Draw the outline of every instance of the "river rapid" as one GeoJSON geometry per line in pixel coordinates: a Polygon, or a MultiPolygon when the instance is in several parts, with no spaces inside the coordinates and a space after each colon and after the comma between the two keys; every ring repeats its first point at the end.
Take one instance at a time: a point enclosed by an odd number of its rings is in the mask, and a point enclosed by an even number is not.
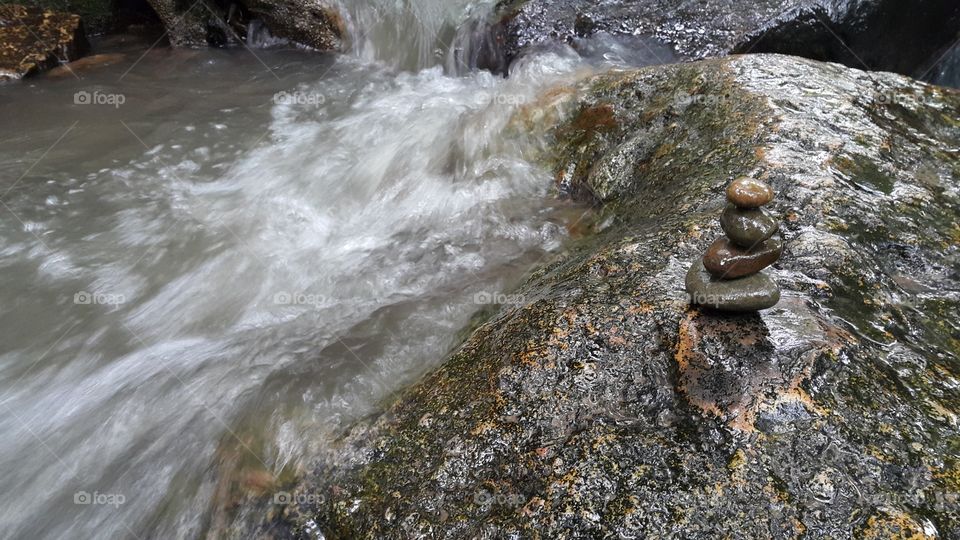
{"type": "Polygon", "coordinates": [[[558,252],[583,210],[555,198],[550,174],[533,162],[540,143],[511,128],[510,116],[545,90],[609,66],[663,62],[671,53],[654,47],[640,56],[602,38],[588,47],[589,59],[566,47],[536,54],[517,65],[508,79],[458,66],[452,50],[465,45],[461,25],[492,8],[458,1],[417,0],[409,4],[370,1],[343,6],[352,37],[349,54],[319,54],[260,39],[262,47],[176,51],[131,38],[111,38],[95,43],[101,64],[0,87],[0,167],[4,181],[0,189],[0,402],[1,537],[13,538],[190,538],[218,533],[217,508],[250,491],[268,492],[306,463],[333,435],[441,362],[475,314],[498,302],[531,268],[558,252]]]}

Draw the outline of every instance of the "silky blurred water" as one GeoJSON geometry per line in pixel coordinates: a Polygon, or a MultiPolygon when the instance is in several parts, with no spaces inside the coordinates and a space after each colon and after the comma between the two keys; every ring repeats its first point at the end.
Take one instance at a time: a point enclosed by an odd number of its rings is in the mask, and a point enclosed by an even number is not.
{"type": "Polygon", "coordinates": [[[612,62],[607,48],[588,63],[568,49],[538,54],[505,79],[480,71],[457,77],[443,73],[445,41],[478,6],[427,2],[406,7],[374,3],[348,7],[355,48],[343,56],[282,49],[173,50],[115,39],[97,46],[111,55],[92,59],[89,66],[0,87],[0,172],[0,345],[0,469],[2,476],[0,535],[12,538],[185,538],[217,533],[214,508],[236,494],[232,475],[280,477],[296,470],[335,433],[441,362],[463,329],[488,299],[516,284],[530,268],[561,248],[574,209],[550,196],[551,177],[530,160],[539,145],[508,126],[512,113],[544,91],[612,62]]]}

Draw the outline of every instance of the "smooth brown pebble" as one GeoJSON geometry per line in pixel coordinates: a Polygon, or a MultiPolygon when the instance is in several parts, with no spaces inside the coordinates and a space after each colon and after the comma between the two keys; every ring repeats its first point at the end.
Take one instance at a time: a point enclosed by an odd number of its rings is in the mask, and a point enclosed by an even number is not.
{"type": "Polygon", "coordinates": [[[778,260],[782,253],[782,241],[777,237],[771,238],[760,243],[752,249],[748,250],[738,246],[724,236],[714,242],[703,256],[704,267],[714,276],[721,279],[734,279],[754,274],[769,266],[778,260]]]}
{"type": "Polygon", "coordinates": [[[767,184],[759,180],[749,177],[740,177],[733,181],[728,187],[726,191],[726,195],[728,200],[735,205],[741,208],[757,208],[767,204],[774,198],[774,193],[771,187],[767,184]]]}

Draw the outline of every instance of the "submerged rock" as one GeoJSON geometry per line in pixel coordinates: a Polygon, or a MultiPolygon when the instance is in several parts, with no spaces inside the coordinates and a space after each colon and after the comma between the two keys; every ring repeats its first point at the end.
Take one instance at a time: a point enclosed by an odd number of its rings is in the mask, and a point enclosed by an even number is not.
{"type": "Polygon", "coordinates": [[[761,209],[744,209],[731,205],[727,205],[720,218],[721,227],[728,238],[739,246],[749,248],[769,238],[779,230],[779,222],[774,218],[761,209]]]}
{"type": "Polygon", "coordinates": [[[345,23],[334,5],[320,0],[244,0],[244,5],[255,15],[261,18],[273,35],[323,51],[337,51],[342,49],[346,33],[345,23]]]}
{"type": "Polygon", "coordinates": [[[601,75],[519,113],[516,127],[551,129],[551,163],[563,192],[602,204],[595,235],[573,242],[566,254],[532,274],[515,293],[524,301],[504,307],[473,332],[442,366],[388,405],[383,414],[355,425],[289,487],[284,505],[269,496],[245,506],[232,532],[235,536],[358,538],[525,538],[642,537],[654,534],[667,538],[845,538],[907,530],[944,538],[960,537],[960,455],[960,121],[960,94],[890,74],[871,74],[834,65],[775,55],[753,55],[601,75]],[[769,180],[786,217],[781,232],[789,253],[772,273],[785,291],[778,306],[762,313],[723,315],[690,307],[678,282],[720,228],[716,222],[726,184],[742,174],[769,180]],[[677,102],[677,92],[718,99],[677,102]],[[556,116],[557,111],[563,119],[554,128],[536,123],[556,116]]]}
{"type": "Polygon", "coordinates": [[[50,11],[39,8],[10,4],[0,5],[0,81],[21,78],[77,59],[87,52],[89,48],[79,15],[50,11]]]}
{"type": "Polygon", "coordinates": [[[681,56],[700,58],[735,53],[777,52],[842,63],[852,67],[916,74],[921,73],[955,41],[960,19],[960,5],[954,0],[917,0],[910,2],[899,0],[715,0],[707,2],[680,0],[612,0],[598,3],[584,0],[500,0],[491,33],[498,38],[500,56],[490,67],[508,65],[525,50],[544,42],[569,42],[601,32],[625,36],[650,35],[674,47],[681,56]]]}

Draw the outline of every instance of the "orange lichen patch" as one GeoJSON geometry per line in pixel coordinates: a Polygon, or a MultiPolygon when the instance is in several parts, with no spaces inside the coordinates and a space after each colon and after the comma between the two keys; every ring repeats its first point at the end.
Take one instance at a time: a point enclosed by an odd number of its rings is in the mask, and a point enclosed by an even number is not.
{"type": "Polygon", "coordinates": [[[868,445],[866,448],[866,454],[880,461],[888,463],[894,462],[893,461],[890,456],[884,453],[882,449],[874,445],[868,445]]]}
{"type": "Polygon", "coordinates": [[[85,52],[87,46],[79,15],[43,10],[39,8],[8,4],[0,6],[0,26],[3,30],[0,34],[0,80],[7,78],[18,78],[56,65],[60,62],[78,57],[85,52]]]}
{"type": "Polygon", "coordinates": [[[617,435],[610,433],[599,436],[593,440],[591,445],[594,451],[600,450],[600,447],[605,445],[617,439],[617,435]]]}
{"type": "Polygon", "coordinates": [[[480,423],[471,430],[470,434],[474,436],[482,435],[497,428],[496,424],[493,422],[488,420],[480,423]]]}
{"type": "Polygon", "coordinates": [[[596,133],[610,131],[614,129],[618,126],[612,105],[607,104],[601,104],[581,109],[572,120],[571,125],[574,129],[582,131],[589,137],[596,133]]]}
{"type": "Polygon", "coordinates": [[[545,502],[542,498],[538,497],[533,497],[520,509],[520,513],[525,516],[530,517],[535,515],[539,513],[543,510],[545,506],[545,502]]]}
{"type": "Polygon", "coordinates": [[[518,354],[518,359],[521,364],[532,367],[540,364],[540,360],[545,357],[544,353],[545,351],[543,347],[535,348],[524,350],[518,354]]]}
{"type": "Polygon", "coordinates": [[[922,540],[936,538],[925,533],[923,527],[908,514],[898,511],[890,511],[872,515],[867,521],[865,526],[858,536],[864,540],[896,539],[907,540],[922,540]]]}
{"type": "Polygon", "coordinates": [[[634,305],[629,306],[626,311],[629,315],[646,314],[653,313],[655,307],[651,304],[642,302],[640,304],[634,305]]]}
{"type": "Polygon", "coordinates": [[[960,224],[954,223],[951,232],[951,237],[953,245],[960,245],[960,224]]]}
{"type": "Polygon", "coordinates": [[[679,370],[678,388],[690,404],[700,409],[705,413],[719,418],[731,428],[752,433],[757,415],[761,411],[775,413],[785,404],[799,404],[813,414],[822,415],[826,414],[800,386],[808,378],[815,359],[825,352],[824,344],[814,340],[805,343],[808,348],[800,355],[788,361],[779,360],[793,355],[779,356],[767,333],[767,328],[761,320],[745,317],[731,318],[691,311],[680,321],[674,357],[679,370]]]}
{"type": "Polygon", "coordinates": [[[531,102],[524,104],[517,109],[510,121],[509,128],[529,133],[534,133],[551,128],[558,123],[564,104],[569,102],[575,94],[575,88],[570,85],[557,85],[548,89],[531,102]]]}
{"type": "Polygon", "coordinates": [[[704,411],[719,417],[724,415],[716,403],[700,398],[693,387],[697,384],[699,378],[701,366],[704,362],[703,355],[697,351],[697,344],[700,340],[697,328],[693,322],[699,314],[698,310],[693,309],[688,312],[686,317],[680,321],[679,338],[674,357],[677,362],[680,372],[679,390],[685,394],[690,403],[704,411]]]}
{"type": "Polygon", "coordinates": [[[527,341],[524,350],[517,354],[517,359],[521,365],[543,367],[548,368],[552,366],[554,357],[553,351],[569,349],[569,336],[576,327],[576,309],[570,308],[563,312],[557,325],[551,328],[546,336],[546,344],[540,337],[527,341]]]}
{"type": "MultiPolygon", "coordinates": [[[[782,405],[790,403],[796,403],[801,405],[810,412],[821,416],[825,416],[829,414],[828,410],[816,404],[808,393],[799,386],[809,375],[809,368],[792,381],[789,386],[780,393],[778,393],[774,399],[761,405],[760,410],[772,411],[782,405]]],[[[809,366],[812,367],[812,360],[809,366]]]]}
{"type": "Polygon", "coordinates": [[[926,402],[929,407],[935,412],[935,414],[952,425],[957,426],[960,422],[958,422],[958,413],[948,408],[939,402],[933,399],[927,399],[926,402]]]}
{"type": "Polygon", "coordinates": [[[771,483],[766,483],[762,489],[764,493],[772,503],[781,504],[789,503],[789,495],[771,483]]]}
{"type": "Polygon", "coordinates": [[[690,359],[694,353],[694,343],[691,334],[691,322],[698,312],[696,309],[691,309],[685,318],[680,321],[679,334],[679,338],[678,343],[674,357],[681,371],[685,371],[689,367],[690,359]]]}
{"type": "Polygon", "coordinates": [[[852,347],[858,345],[858,339],[851,333],[836,325],[830,324],[825,321],[821,321],[821,325],[827,338],[828,346],[835,354],[840,352],[847,347],[852,347]]]}
{"type": "Polygon", "coordinates": [[[947,466],[942,469],[938,469],[933,473],[933,477],[939,482],[946,486],[955,500],[960,492],[960,461],[956,460],[951,460],[947,466]]]}

